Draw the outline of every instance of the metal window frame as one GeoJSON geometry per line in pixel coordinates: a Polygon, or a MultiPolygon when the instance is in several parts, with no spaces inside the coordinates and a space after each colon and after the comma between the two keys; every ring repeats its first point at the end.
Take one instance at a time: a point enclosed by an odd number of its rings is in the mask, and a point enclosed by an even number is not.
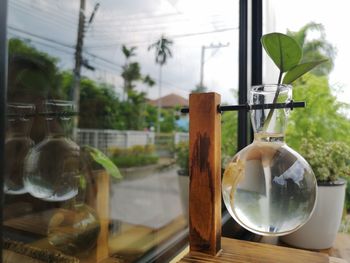
{"type": "MultiPolygon", "coordinates": [[[[5,160],[4,156],[5,136],[5,109],[6,101],[7,79],[7,25],[7,0],[2,0],[0,3],[0,174],[4,176],[4,170],[5,160]]],[[[0,205],[1,203],[0,212],[0,247],[3,248],[3,232],[2,228],[3,216],[3,176],[0,176],[0,205]]],[[[2,249],[0,249],[0,259],[2,259],[2,249]]]]}
{"type": "MultiPolygon", "coordinates": [[[[260,43],[260,38],[262,34],[262,16],[263,12],[262,4],[263,0],[239,0],[239,92],[239,103],[246,103],[248,98],[248,87],[252,84],[258,84],[262,82],[262,51],[260,43]]],[[[0,3],[0,173],[4,175],[4,153],[5,131],[5,111],[7,83],[7,13],[8,0],[2,0],[0,3]]],[[[188,235],[187,231],[182,231],[172,239],[146,254],[144,259],[147,262],[159,262],[170,259],[186,247],[188,235]]],[[[238,148],[239,150],[246,146],[250,141],[251,135],[251,131],[249,123],[248,114],[240,110],[238,117],[238,148]]],[[[3,176],[0,179],[0,202],[1,206],[0,217],[2,223],[3,218],[3,176]]],[[[1,223],[0,226],[0,244],[2,248],[2,242],[3,231],[1,223]]],[[[223,223],[228,220],[227,212],[225,212],[223,223]]],[[[0,258],[2,258],[2,249],[0,251],[0,258]]]]}
{"type": "MultiPolygon", "coordinates": [[[[249,87],[252,85],[262,84],[262,49],[260,39],[262,35],[263,23],[263,0],[240,0],[239,45],[239,89],[238,93],[239,97],[239,104],[245,104],[248,100],[249,87]]],[[[237,150],[239,151],[251,142],[252,136],[252,132],[247,112],[243,111],[238,111],[238,135],[237,150]]]]}

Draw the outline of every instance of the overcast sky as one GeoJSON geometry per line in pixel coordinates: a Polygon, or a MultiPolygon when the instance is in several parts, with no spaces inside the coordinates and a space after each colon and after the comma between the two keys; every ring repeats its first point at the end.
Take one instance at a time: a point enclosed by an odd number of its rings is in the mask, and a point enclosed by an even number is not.
{"type": "Polygon", "coordinates": [[[274,14],[270,19],[274,20],[275,30],[279,32],[286,32],[286,29],[296,31],[309,22],[313,21],[314,22],[323,24],[325,28],[327,40],[336,47],[337,52],[334,69],[330,76],[330,84],[339,100],[350,103],[350,79],[348,58],[350,60],[350,39],[348,34],[349,30],[350,20],[349,12],[350,8],[350,0],[338,0],[334,1],[322,0],[296,0],[290,1],[282,0],[268,0],[274,14]]]}
{"type": "MultiPolygon", "coordinates": [[[[169,59],[163,70],[163,85],[162,94],[176,93],[185,96],[199,83],[200,73],[201,47],[229,43],[227,47],[205,49],[204,83],[210,90],[221,93],[225,102],[234,103],[235,97],[232,90],[237,89],[238,77],[238,0],[118,0],[99,0],[100,6],[92,23],[88,26],[84,41],[84,56],[97,69],[93,72],[84,69],[83,74],[101,81],[105,81],[114,85],[116,92],[120,92],[122,84],[120,73],[124,58],[121,52],[121,45],[137,46],[137,55],[134,60],[140,62],[143,74],[149,74],[158,82],[158,68],[154,61],[154,51],[148,51],[147,47],[163,34],[174,40],[173,58],[169,59]]],[[[36,47],[60,58],[60,67],[72,70],[74,59],[74,48],[76,40],[79,0],[9,0],[9,36],[18,36],[31,39],[36,47]]],[[[338,91],[340,86],[344,91],[336,93],[340,99],[350,103],[350,76],[346,59],[350,57],[350,40],[347,36],[348,14],[348,0],[337,0],[331,11],[329,1],[315,0],[266,0],[268,7],[265,14],[264,31],[286,32],[286,29],[297,30],[310,21],[321,23],[325,26],[327,38],[337,49],[337,56],[334,70],[330,76],[331,83],[338,91]]],[[[89,17],[97,1],[87,0],[86,16],[89,17]]],[[[158,97],[158,87],[148,89],[149,97],[154,98],[158,97]]],[[[139,84],[138,89],[146,90],[145,86],[139,84]]]]}
{"type": "MultiPolygon", "coordinates": [[[[102,0],[93,22],[87,29],[84,46],[84,55],[97,70],[93,72],[84,69],[83,74],[104,81],[112,83],[116,86],[116,91],[120,93],[122,84],[120,76],[121,66],[124,62],[124,58],[121,52],[121,45],[137,46],[137,55],[134,60],[140,62],[142,73],[151,75],[158,82],[158,67],[154,61],[154,51],[147,51],[148,46],[164,34],[174,41],[172,49],[173,57],[169,59],[163,70],[163,89],[162,94],[176,93],[185,96],[199,83],[200,75],[201,47],[221,44],[229,46],[216,49],[212,48],[205,49],[204,78],[204,83],[210,90],[214,90],[224,95],[227,101],[234,101],[234,96],[230,90],[237,89],[238,43],[238,1],[224,0],[217,1],[157,0],[122,0],[118,1],[102,0]]],[[[73,66],[73,58],[77,27],[77,18],[79,1],[27,0],[11,0],[9,5],[10,9],[9,15],[10,37],[15,35],[32,39],[34,45],[61,59],[60,66],[70,70],[73,66]],[[67,47],[46,41],[19,31],[18,28],[22,31],[56,40],[72,47],[67,47]],[[48,47],[45,43],[58,48],[48,47]]],[[[158,94],[158,87],[148,88],[148,93],[151,98],[156,98],[158,94]]],[[[95,2],[87,0],[86,16],[91,14],[95,2]]],[[[144,85],[139,85],[139,89],[145,90],[144,85]]]]}

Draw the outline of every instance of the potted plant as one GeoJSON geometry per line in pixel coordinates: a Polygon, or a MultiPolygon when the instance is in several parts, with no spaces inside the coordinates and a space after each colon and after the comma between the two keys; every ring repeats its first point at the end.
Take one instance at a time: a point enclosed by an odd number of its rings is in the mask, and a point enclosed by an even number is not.
{"type": "Polygon", "coordinates": [[[336,237],[341,221],[344,204],[346,182],[345,178],[350,176],[350,146],[342,142],[326,142],[319,139],[304,139],[300,151],[311,166],[317,179],[318,185],[318,195],[315,209],[309,221],[303,226],[296,231],[280,238],[283,242],[296,247],[311,249],[324,249],[332,247],[336,237]]]}
{"type": "Polygon", "coordinates": [[[188,217],[188,211],[189,189],[189,146],[188,142],[181,142],[175,146],[175,154],[176,164],[177,164],[179,168],[177,171],[178,175],[178,179],[180,191],[180,195],[183,209],[183,213],[187,221],[188,217]]]}

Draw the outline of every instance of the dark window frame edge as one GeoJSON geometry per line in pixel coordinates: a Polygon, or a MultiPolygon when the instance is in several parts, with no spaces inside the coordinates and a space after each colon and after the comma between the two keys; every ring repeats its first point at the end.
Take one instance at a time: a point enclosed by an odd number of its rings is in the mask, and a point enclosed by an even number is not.
{"type": "MultiPolygon", "coordinates": [[[[5,137],[5,118],[7,81],[7,67],[8,62],[7,55],[8,57],[7,50],[7,0],[2,0],[4,1],[0,1],[0,108],[0,169],[0,173],[4,176],[5,157],[4,159],[5,137]]],[[[3,234],[3,187],[3,181],[5,179],[1,175],[0,184],[0,199],[1,207],[0,218],[1,222],[0,229],[0,236],[1,234],[0,243],[1,249],[0,254],[0,258],[2,262],[3,234]]]]}

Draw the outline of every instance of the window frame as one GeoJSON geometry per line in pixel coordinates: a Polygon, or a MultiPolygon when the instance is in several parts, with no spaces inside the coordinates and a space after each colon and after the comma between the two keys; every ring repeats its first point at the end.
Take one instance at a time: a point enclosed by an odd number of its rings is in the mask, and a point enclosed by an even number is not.
{"type": "MultiPolygon", "coordinates": [[[[5,136],[5,118],[7,81],[7,0],[0,1],[0,174],[4,174],[4,164],[5,136]]],[[[3,231],[2,227],[3,217],[3,176],[1,176],[0,183],[0,205],[1,203],[0,219],[1,223],[0,228],[0,233],[1,237],[0,240],[0,244],[1,248],[3,247],[3,231]]],[[[0,250],[0,257],[2,260],[2,249],[0,250]]]]}

